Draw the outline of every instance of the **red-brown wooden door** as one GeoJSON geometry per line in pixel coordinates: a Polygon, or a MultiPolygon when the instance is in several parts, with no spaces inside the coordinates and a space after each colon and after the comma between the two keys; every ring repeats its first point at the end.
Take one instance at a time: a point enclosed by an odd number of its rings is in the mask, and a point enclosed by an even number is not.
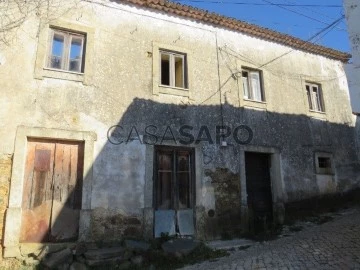
{"type": "Polygon", "coordinates": [[[27,146],[27,155],[25,168],[24,189],[22,207],[22,221],[20,242],[56,242],[76,240],[78,236],[79,218],[82,196],[83,162],[83,156],[84,146],[82,142],[51,141],[41,140],[29,140],[27,146]]]}

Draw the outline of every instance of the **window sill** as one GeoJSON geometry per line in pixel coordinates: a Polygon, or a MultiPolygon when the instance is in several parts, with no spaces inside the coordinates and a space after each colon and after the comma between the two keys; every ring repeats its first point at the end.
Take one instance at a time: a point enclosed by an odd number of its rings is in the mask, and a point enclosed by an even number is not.
{"type": "Polygon", "coordinates": [[[326,114],[325,111],[320,111],[312,110],[308,110],[312,113],[317,113],[322,114],[326,114]]]}
{"type": "Polygon", "coordinates": [[[84,73],[73,72],[64,70],[57,69],[43,68],[42,73],[42,77],[50,78],[54,78],[59,79],[72,81],[83,82],[84,80],[84,73]]]}
{"type": "Polygon", "coordinates": [[[179,96],[188,97],[190,96],[190,92],[189,89],[175,87],[160,85],[159,84],[158,91],[161,94],[167,94],[179,96]]]}
{"type": "Polygon", "coordinates": [[[58,72],[60,72],[72,74],[82,75],[85,73],[81,72],[70,71],[62,69],[50,68],[46,68],[45,66],[44,70],[48,70],[58,72]]]}
{"type": "Polygon", "coordinates": [[[244,97],[243,102],[244,107],[248,107],[260,109],[265,110],[267,109],[267,103],[263,101],[255,101],[257,100],[245,99],[244,97]]]}
{"type": "Polygon", "coordinates": [[[316,172],[316,175],[327,176],[333,176],[336,174],[334,173],[326,173],[316,172]]]}
{"type": "Polygon", "coordinates": [[[314,118],[321,119],[323,120],[327,118],[326,112],[317,111],[311,110],[309,110],[308,113],[309,116],[314,118]]]}

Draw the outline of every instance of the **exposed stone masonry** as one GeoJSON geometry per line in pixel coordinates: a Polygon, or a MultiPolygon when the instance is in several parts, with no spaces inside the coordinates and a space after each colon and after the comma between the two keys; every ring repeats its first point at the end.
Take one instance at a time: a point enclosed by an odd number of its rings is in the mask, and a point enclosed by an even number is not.
{"type": "Polygon", "coordinates": [[[10,154],[0,154],[0,244],[2,248],[3,238],[3,230],[4,226],[5,216],[6,209],[8,205],[8,199],[10,184],[11,173],[12,159],[12,155],[10,154]]]}

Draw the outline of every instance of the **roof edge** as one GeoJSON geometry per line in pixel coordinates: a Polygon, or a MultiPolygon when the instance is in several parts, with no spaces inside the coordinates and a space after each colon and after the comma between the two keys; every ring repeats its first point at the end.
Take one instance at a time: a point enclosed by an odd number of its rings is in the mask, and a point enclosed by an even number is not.
{"type": "Polygon", "coordinates": [[[163,0],[109,0],[113,2],[129,4],[148,8],[161,11],[185,18],[228,29],[242,33],[265,40],[288,46],[295,49],[323,56],[332,59],[347,63],[352,56],[348,53],[320,45],[314,44],[296,37],[263,27],[252,24],[236,19],[190,6],[163,0]]]}

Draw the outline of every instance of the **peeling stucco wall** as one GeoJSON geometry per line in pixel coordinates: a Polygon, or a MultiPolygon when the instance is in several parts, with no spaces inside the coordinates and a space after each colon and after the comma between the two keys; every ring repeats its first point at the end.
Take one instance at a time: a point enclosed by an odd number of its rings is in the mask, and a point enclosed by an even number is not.
{"type": "MultiPolygon", "coordinates": [[[[36,62],[41,51],[46,52],[46,43],[39,42],[38,37],[47,32],[49,26],[40,24],[39,18],[33,13],[22,27],[21,34],[11,46],[0,45],[0,75],[8,80],[0,80],[0,153],[13,153],[17,126],[40,127],[63,130],[91,131],[97,134],[93,158],[91,192],[85,195],[91,197],[89,223],[92,239],[120,239],[125,236],[138,236],[144,226],[143,216],[144,208],[151,211],[151,185],[147,185],[146,167],[151,167],[146,156],[147,146],[136,140],[128,144],[113,145],[107,140],[108,128],[114,125],[129,127],[136,125],[142,138],[146,125],[157,125],[161,135],[167,125],[177,130],[182,125],[192,125],[196,131],[201,125],[214,126],[224,124],[234,127],[240,124],[248,125],[255,135],[251,145],[278,149],[281,154],[281,170],[283,189],[282,202],[299,200],[326,193],[328,184],[335,182],[337,192],[345,191],[360,185],[359,166],[354,144],[354,120],[352,116],[347,82],[342,62],[300,51],[295,51],[262,69],[266,104],[244,100],[241,79],[233,75],[244,67],[254,68],[288,51],[288,47],[235,32],[149,10],[108,1],[101,1],[104,5],[92,4],[82,1],[78,7],[63,15],[61,20],[73,25],[77,25],[91,29],[94,37],[90,42],[94,50],[90,66],[85,66],[85,77],[90,69],[93,75],[84,82],[70,80],[59,70],[56,78],[45,76],[39,79],[35,73],[35,66],[43,67],[43,63],[36,62]],[[159,75],[152,62],[159,60],[152,57],[154,43],[167,45],[188,51],[191,97],[154,93],[153,78],[159,75]],[[327,114],[309,112],[304,81],[321,82],[327,114]],[[314,155],[316,151],[332,152],[334,158],[336,179],[317,179],[314,167],[314,155]]],[[[225,216],[227,220],[236,220],[241,213],[240,201],[247,201],[243,196],[235,197],[245,191],[239,187],[241,180],[240,155],[247,149],[230,141],[228,146],[224,148],[202,142],[198,145],[192,145],[202,158],[198,164],[196,205],[197,227],[208,231],[208,235],[216,236],[212,228],[206,229],[209,210],[215,210],[214,215],[225,216]],[[233,201],[233,212],[228,213],[230,197],[233,201]]],[[[226,231],[230,229],[218,220],[214,226],[226,231]]],[[[152,217],[147,211],[146,225],[152,217]]]]}

